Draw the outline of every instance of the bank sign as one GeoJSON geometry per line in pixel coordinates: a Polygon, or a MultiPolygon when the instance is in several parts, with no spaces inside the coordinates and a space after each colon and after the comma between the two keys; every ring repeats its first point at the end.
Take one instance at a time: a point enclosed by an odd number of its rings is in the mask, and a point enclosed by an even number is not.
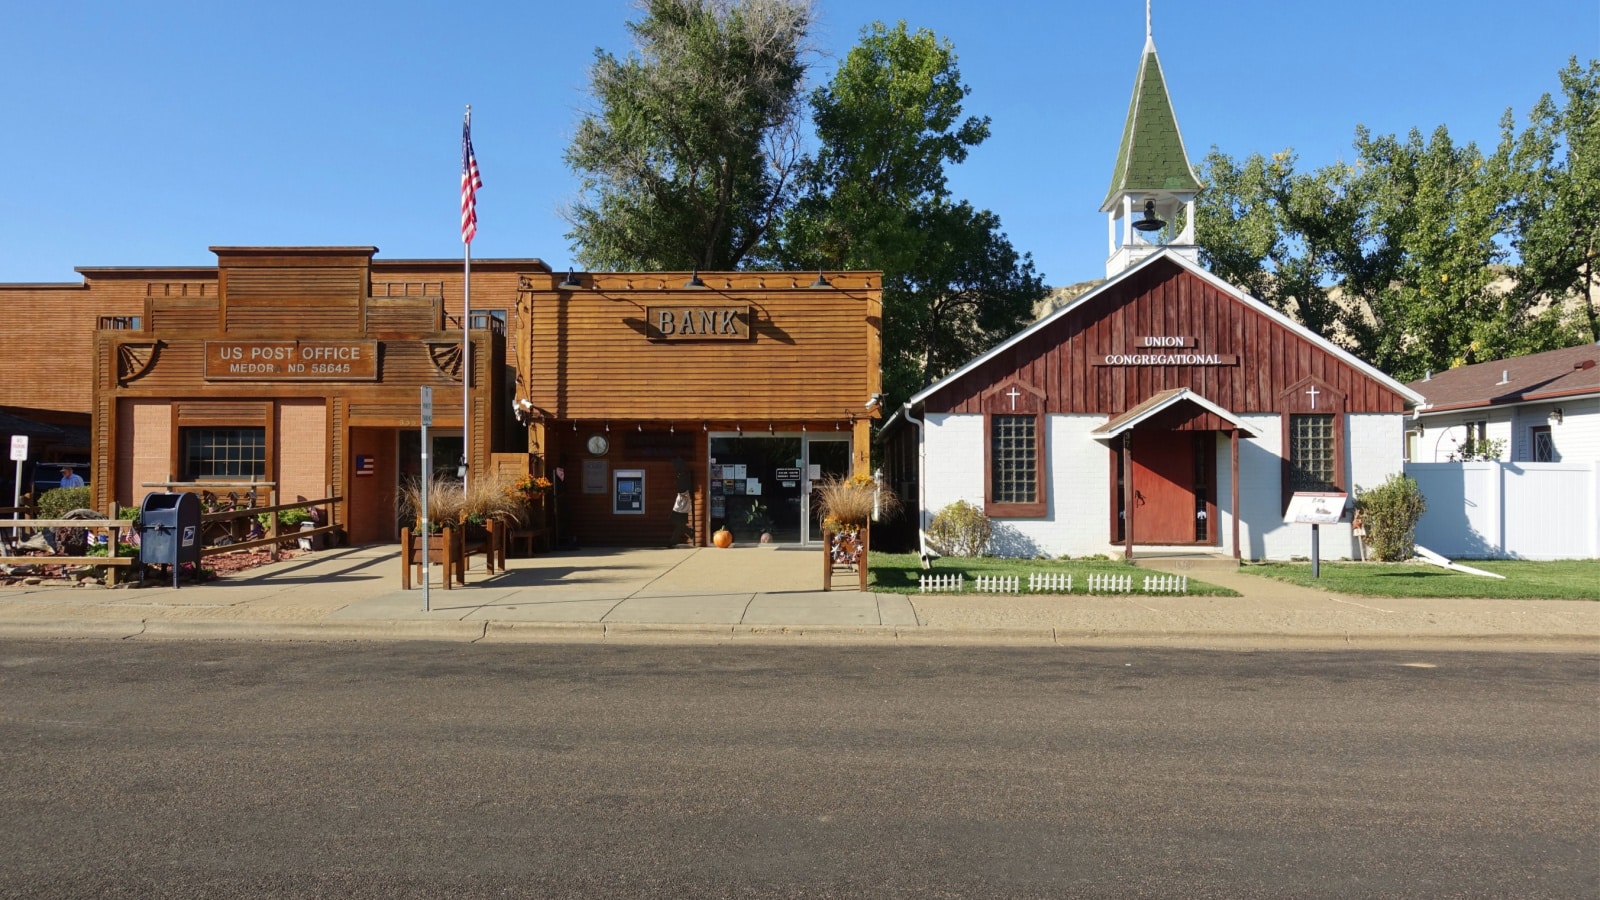
{"type": "Polygon", "coordinates": [[[705,306],[659,307],[647,307],[648,337],[654,340],[680,341],[705,340],[749,340],[750,306],[705,306]]]}
{"type": "Polygon", "coordinates": [[[207,341],[205,347],[205,378],[209,380],[320,381],[378,380],[378,342],[374,340],[330,341],[243,341],[207,341]]]}

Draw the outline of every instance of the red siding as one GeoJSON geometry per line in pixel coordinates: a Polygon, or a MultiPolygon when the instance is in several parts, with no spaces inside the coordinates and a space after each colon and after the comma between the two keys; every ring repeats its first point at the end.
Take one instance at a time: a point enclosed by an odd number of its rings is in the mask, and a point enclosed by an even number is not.
{"type": "Polygon", "coordinates": [[[1391,413],[1404,411],[1404,397],[1324,347],[1273,320],[1173,262],[1159,260],[937,391],[926,403],[927,412],[981,413],[984,393],[1015,376],[1044,390],[1046,412],[1120,414],[1161,390],[1186,386],[1224,409],[1237,414],[1280,412],[1282,393],[1309,376],[1342,394],[1342,413],[1391,413]],[[1196,337],[1196,347],[1180,351],[1239,356],[1237,366],[1119,366],[1094,364],[1108,354],[1152,352],[1134,345],[1143,336],[1196,337]]]}

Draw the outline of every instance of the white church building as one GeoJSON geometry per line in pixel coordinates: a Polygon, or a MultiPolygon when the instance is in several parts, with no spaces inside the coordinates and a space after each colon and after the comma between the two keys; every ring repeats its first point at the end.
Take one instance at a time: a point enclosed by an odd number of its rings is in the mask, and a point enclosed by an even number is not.
{"type": "MultiPolygon", "coordinates": [[[[1284,523],[1289,500],[1297,492],[1351,493],[1378,485],[1402,470],[1407,418],[1422,399],[1419,394],[1199,266],[1193,237],[1194,197],[1202,190],[1183,145],[1153,41],[1147,37],[1104,211],[1110,228],[1108,280],[913,396],[885,426],[885,470],[924,532],[935,514],[958,500],[982,508],[995,524],[989,552],[1004,556],[1127,556],[1189,551],[1252,560],[1310,556],[1311,526],[1284,523]]],[[[1359,547],[1348,523],[1320,526],[1320,553],[1324,558],[1356,557],[1359,547]]]]}

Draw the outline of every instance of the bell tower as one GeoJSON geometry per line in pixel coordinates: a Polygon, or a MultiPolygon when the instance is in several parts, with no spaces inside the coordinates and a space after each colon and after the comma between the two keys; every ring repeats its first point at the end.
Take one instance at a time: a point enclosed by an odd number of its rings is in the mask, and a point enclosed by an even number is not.
{"type": "Polygon", "coordinates": [[[1152,37],[1149,0],[1146,0],[1146,37],[1110,187],[1101,211],[1108,214],[1109,253],[1106,270],[1108,279],[1166,247],[1193,261],[1199,261],[1194,234],[1195,197],[1203,187],[1189,162],[1152,37]]]}

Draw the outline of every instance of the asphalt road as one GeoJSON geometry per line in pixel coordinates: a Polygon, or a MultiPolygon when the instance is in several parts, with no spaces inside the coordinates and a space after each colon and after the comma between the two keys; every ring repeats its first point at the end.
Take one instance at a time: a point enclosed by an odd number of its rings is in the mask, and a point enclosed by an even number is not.
{"type": "Polygon", "coordinates": [[[35,642],[0,642],[0,897],[44,897],[1595,897],[1600,889],[1600,665],[1595,656],[1468,653],[1252,653],[1142,650],[354,644],[35,642]]]}

